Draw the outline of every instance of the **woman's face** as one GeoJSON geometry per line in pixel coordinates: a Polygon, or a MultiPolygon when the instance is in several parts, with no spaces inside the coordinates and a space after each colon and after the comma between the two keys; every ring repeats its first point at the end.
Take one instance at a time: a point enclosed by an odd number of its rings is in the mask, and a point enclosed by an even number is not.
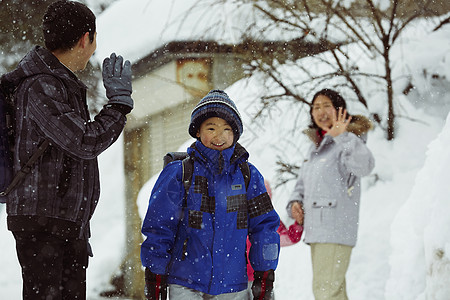
{"type": "Polygon", "coordinates": [[[318,95],[315,99],[313,103],[312,110],[312,116],[315,123],[318,127],[327,132],[332,126],[333,122],[336,118],[337,112],[332,103],[331,99],[324,95],[318,95]]]}

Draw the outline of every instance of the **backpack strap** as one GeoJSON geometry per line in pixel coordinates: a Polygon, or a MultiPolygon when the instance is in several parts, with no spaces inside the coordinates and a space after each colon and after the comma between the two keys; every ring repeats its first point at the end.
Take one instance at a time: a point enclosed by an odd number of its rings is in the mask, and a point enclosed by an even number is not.
{"type": "Polygon", "coordinates": [[[38,159],[45,151],[49,145],[49,141],[48,140],[44,140],[44,141],[33,154],[30,158],[14,176],[13,179],[6,189],[0,193],[0,196],[5,196],[13,189],[31,172],[31,168],[38,159]]]}
{"type": "Polygon", "coordinates": [[[194,160],[190,155],[189,155],[182,160],[182,179],[185,190],[184,198],[183,203],[183,208],[188,206],[187,205],[187,198],[192,181],[193,176],[194,160]]]}
{"type": "MultiPolygon", "coordinates": [[[[31,168],[34,164],[45,151],[48,147],[50,145],[50,141],[46,138],[39,146],[38,148],[29,159],[14,176],[11,182],[5,190],[0,192],[0,196],[5,196],[15,188],[31,171],[31,168]]],[[[53,76],[55,78],[59,80],[62,84],[65,97],[68,97],[67,92],[67,88],[65,84],[59,77],[53,76]]],[[[38,77],[43,74],[37,74],[36,77],[38,77]]],[[[28,88],[27,86],[26,91],[28,95],[28,88]]],[[[23,83],[21,82],[18,86],[23,83]]],[[[29,83],[31,84],[33,81],[29,83]]]]}
{"type": "Polygon", "coordinates": [[[182,160],[182,180],[185,190],[185,192],[183,204],[183,208],[187,206],[187,195],[189,191],[190,187],[192,183],[193,171],[194,159],[186,152],[168,152],[163,159],[163,167],[166,167],[170,162],[178,160],[182,160]]]}
{"type": "Polygon", "coordinates": [[[182,160],[188,157],[190,155],[186,152],[169,152],[164,156],[163,161],[163,167],[167,166],[167,164],[173,161],[178,160],[182,160]]]}
{"type": "Polygon", "coordinates": [[[239,164],[239,167],[244,178],[244,179],[246,190],[247,191],[249,186],[251,175],[249,165],[247,161],[242,162],[244,163],[239,164]]]}

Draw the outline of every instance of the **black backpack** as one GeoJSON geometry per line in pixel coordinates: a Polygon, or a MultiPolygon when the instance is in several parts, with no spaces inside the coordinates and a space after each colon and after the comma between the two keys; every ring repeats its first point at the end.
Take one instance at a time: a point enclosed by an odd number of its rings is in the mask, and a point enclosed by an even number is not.
{"type": "MultiPolygon", "coordinates": [[[[13,165],[11,147],[10,148],[11,143],[10,138],[11,136],[9,128],[10,118],[10,111],[8,108],[7,98],[3,91],[0,88],[0,191],[4,191],[8,186],[12,179],[13,169],[12,171],[13,165]]],[[[0,196],[0,202],[5,203],[5,198],[0,196]]]]}
{"type": "MultiPolygon", "coordinates": [[[[186,152],[170,152],[165,155],[163,159],[164,163],[163,168],[169,163],[176,160],[181,160],[183,169],[182,179],[184,186],[185,190],[185,194],[183,206],[186,207],[187,196],[187,192],[188,192],[192,182],[193,171],[194,163],[194,159],[186,152]]],[[[250,181],[250,171],[249,166],[247,161],[246,161],[238,165],[242,173],[244,178],[246,191],[247,191],[250,181]]]]}
{"type": "MultiPolygon", "coordinates": [[[[16,174],[14,174],[13,167],[13,150],[15,138],[14,133],[14,115],[12,91],[5,89],[1,85],[0,90],[0,177],[0,203],[6,203],[8,193],[23,180],[27,174],[29,174],[33,165],[37,160],[45,151],[49,145],[49,141],[45,140],[32,155],[16,174]]],[[[39,74],[34,76],[39,76],[39,74]]]]}

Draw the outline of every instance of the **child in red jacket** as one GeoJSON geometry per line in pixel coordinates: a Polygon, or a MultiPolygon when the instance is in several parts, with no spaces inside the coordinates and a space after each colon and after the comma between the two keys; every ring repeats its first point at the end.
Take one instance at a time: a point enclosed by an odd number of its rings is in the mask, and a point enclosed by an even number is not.
{"type": "MultiPolygon", "coordinates": [[[[303,226],[296,222],[287,228],[280,219],[280,225],[277,231],[280,236],[280,246],[282,247],[289,246],[295,244],[300,241],[303,231],[303,226]]],[[[253,269],[250,263],[247,263],[247,271],[249,283],[249,299],[253,299],[251,289],[252,283],[254,279],[253,273],[253,269]]],[[[264,179],[265,186],[268,194],[272,199],[272,194],[270,186],[268,181],[264,179]]],[[[251,244],[247,237],[247,258],[251,244]]]]}

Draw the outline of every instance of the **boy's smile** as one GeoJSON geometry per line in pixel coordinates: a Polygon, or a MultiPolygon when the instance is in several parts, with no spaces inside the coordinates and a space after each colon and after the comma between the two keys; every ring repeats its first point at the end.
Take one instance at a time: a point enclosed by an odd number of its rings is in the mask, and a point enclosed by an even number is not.
{"type": "Polygon", "coordinates": [[[228,148],[232,146],[234,139],[234,135],[233,131],[231,127],[224,119],[217,117],[213,117],[206,120],[202,123],[198,132],[197,133],[197,138],[199,138],[203,145],[211,149],[218,150],[220,151],[228,148]]]}

